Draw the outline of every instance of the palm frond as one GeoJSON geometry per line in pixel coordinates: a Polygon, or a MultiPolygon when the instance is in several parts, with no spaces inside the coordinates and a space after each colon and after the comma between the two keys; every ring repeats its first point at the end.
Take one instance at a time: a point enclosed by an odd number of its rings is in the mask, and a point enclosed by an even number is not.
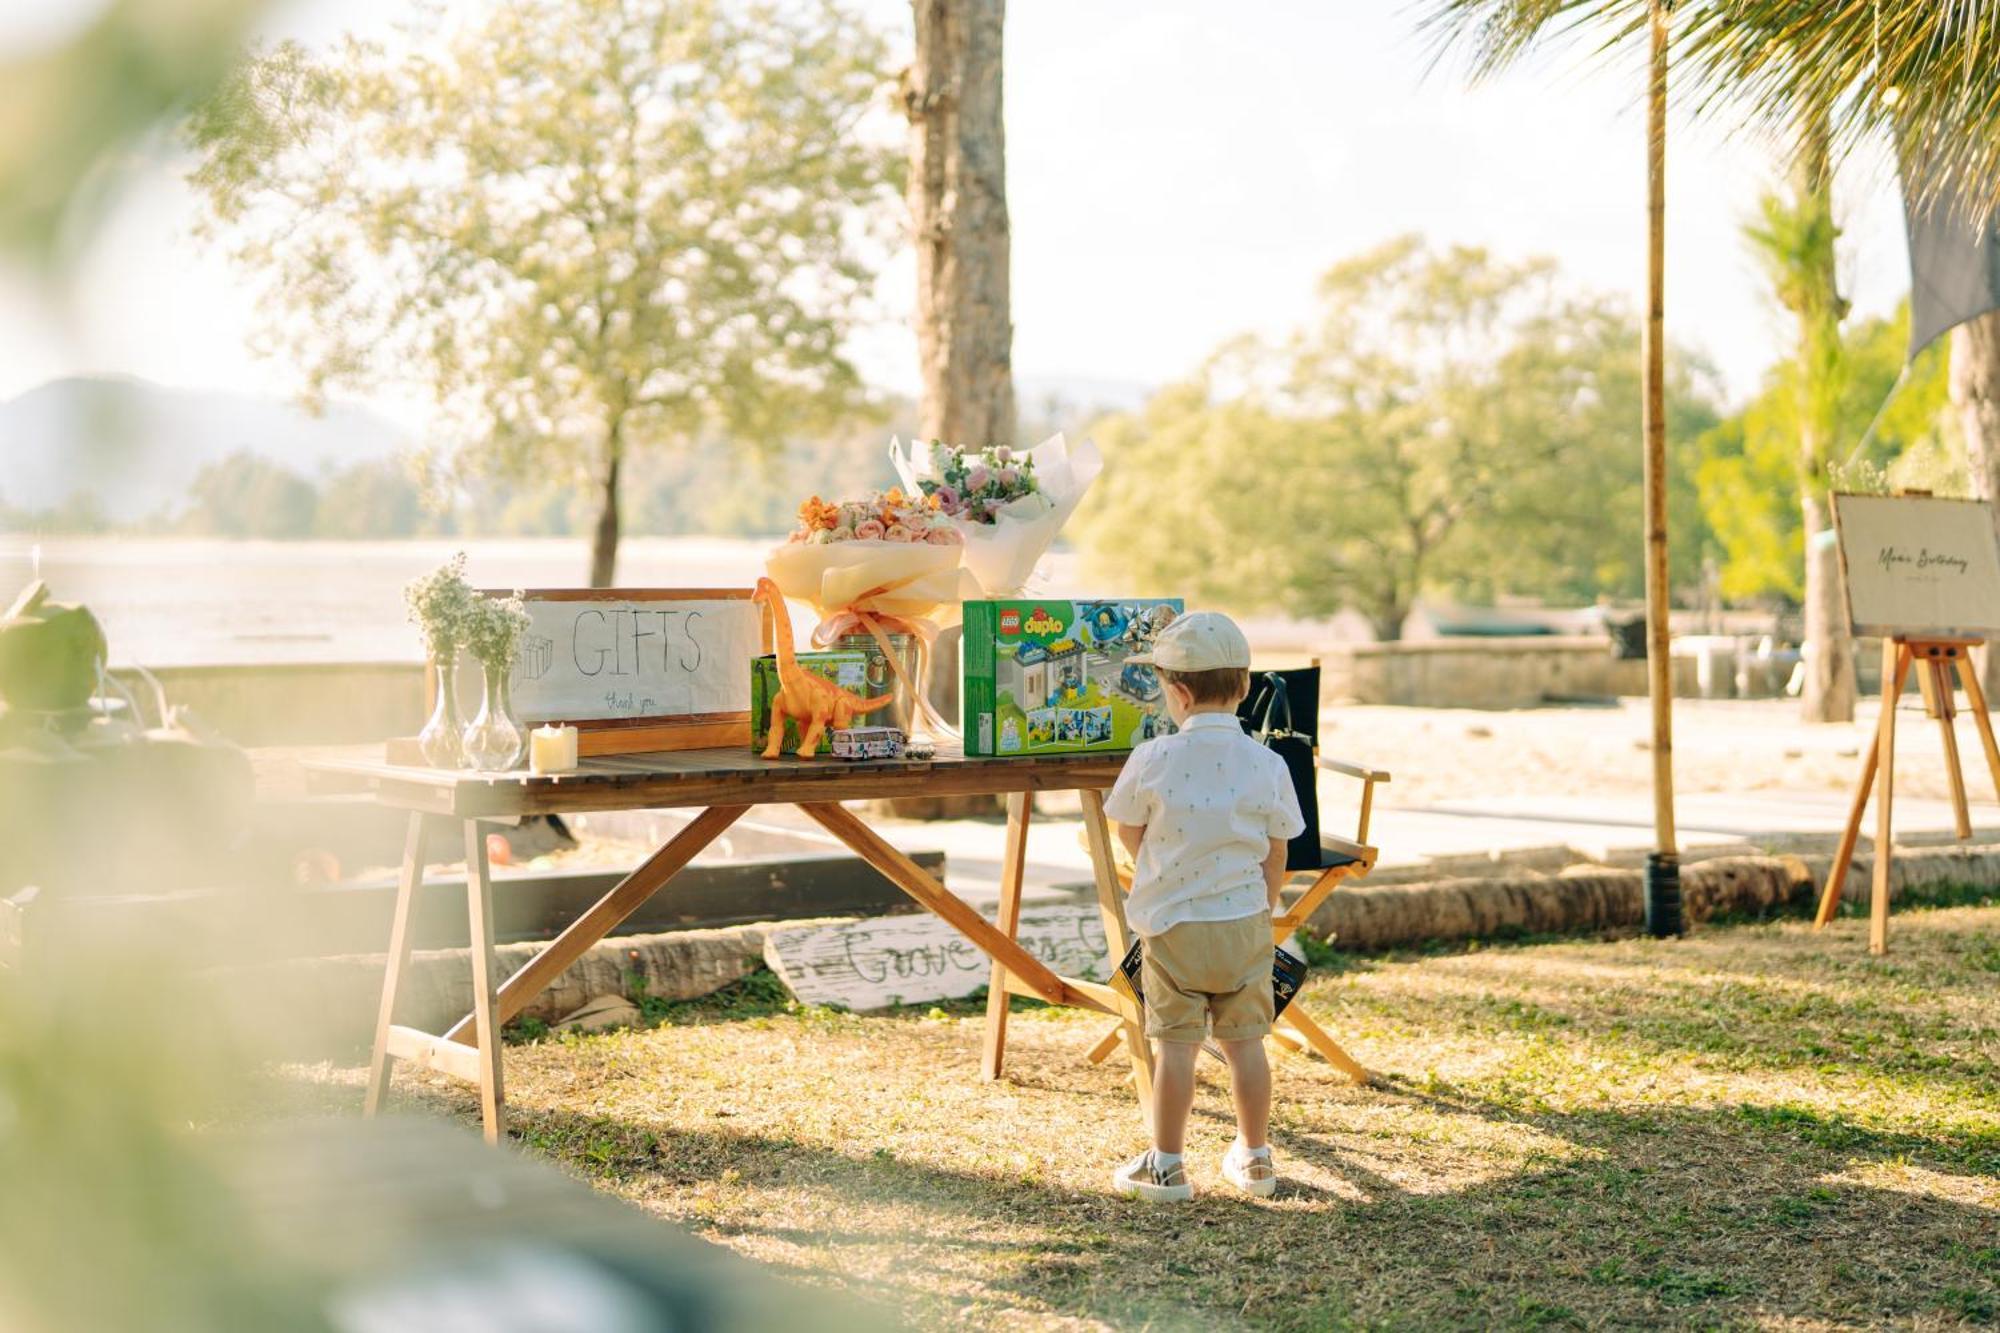
{"type": "MultiPolygon", "coordinates": [[[[1911,177],[1927,195],[1957,194],[1985,221],[2000,215],[2000,0],[1682,0],[1672,5],[1671,49],[1677,105],[1730,129],[1762,131],[1784,145],[1795,143],[1794,128],[1812,115],[1828,116],[1835,154],[1847,153],[1874,132],[1893,131],[1911,177]]],[[[1470,54],[1474,78],[1490,76],[1536,46],[1590,35],[1602,52],[1637,36],[1648,24],[1649,0],[1429,0],[1418,25],[1433,41],[1435,58],[1460,49],[1470,54]]]]}

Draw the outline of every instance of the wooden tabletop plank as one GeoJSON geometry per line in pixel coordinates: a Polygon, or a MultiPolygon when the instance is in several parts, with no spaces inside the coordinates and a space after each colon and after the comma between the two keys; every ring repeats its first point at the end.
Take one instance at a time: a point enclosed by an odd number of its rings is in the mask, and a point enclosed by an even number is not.
{"type": "Polygon", "coordinates": [[[1001,794],[1047,790],[1109,788],[1122,768],[1127,754],[1074,754],[1012,758],[969,758],[942,747],[936,759],[850,762],[828,758],[764,760],[741,748],[595,757],[583,760],[576,772],[558,775],[454,771],[391,764],[373,747],[358,747],[350,754],[318,756],[303,762],[318,788],[367,792],[395,807],[467,818],[626,809],[806,801],[827,802],[925,795],[1001,794]]]}

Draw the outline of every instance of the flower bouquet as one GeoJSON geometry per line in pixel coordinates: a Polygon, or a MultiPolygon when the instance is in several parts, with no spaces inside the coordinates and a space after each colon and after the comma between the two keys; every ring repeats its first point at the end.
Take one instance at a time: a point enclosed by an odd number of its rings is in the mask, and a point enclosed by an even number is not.
{"type": "Polygon", "coordinates": [[[951,728],[929,705],[930,645],[944,621],[956,621],[961,601],[978,595],[978,588],[960,567],[965,544],[957,528],[945,519],[942,500],[898,488],[839,504],[814,496],[800,505],[798,527],[767,559],[767,574],[785,597],[810,602],[821,618],[811,637],[822,648],[859,634],[875,642],[889,663],[913,712],[912,745],[919,753],[928,743],[921,730],[927,726],[949,734],[951,728]],[[904,636],[913,654],[907,662],[895,646],[895,636],[904,636]]]}
{"type": "Polygon", "coordinates": [[[1072,448],[1061,433],[1028,451],[1018,453],[1006,447],[967,449],[935,442],[923,444],[892,441],[890,455],[907,490],[931,503],[938,518],[957,533],[965,545],[963,565],[986,599],[1018,594],[1103,467],[1100,453],[1089,439],[1072,448]]]}
{"type": "Polygon", "coordinates": [[[811,603],[824,619],[813,637],[822,645],[853,629],[857,614],[903,621],[934,620],[939,614],[955,614],[957,603],[970,594],[960,567],[964,538],[942,515],[942,502],[894,489],[859,500],[835,503],[813,496],[800,505],[798,526],[767,560],[767,573],[786,596],[811,603]]]}

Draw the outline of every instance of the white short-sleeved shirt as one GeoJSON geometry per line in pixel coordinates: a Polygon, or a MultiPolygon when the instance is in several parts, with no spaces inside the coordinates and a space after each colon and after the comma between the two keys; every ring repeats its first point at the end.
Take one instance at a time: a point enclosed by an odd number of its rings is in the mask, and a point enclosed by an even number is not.
{"type": "Polygon", "coordinates": [[[1245,734],[1233,713],[1193,714],[1178,733],[1143,743],[1133,752],[1105,804],[1106,816],[1120,824],[1145,826],[1126,912],[1131,929],[1143,936],[1160,934],[1183,921],[1232,921],[1266,910],[1269,901],[1262,870],[1271,839],[1295,838],[1305,826],[1287,766],[1281,758],[1245,734]]]}

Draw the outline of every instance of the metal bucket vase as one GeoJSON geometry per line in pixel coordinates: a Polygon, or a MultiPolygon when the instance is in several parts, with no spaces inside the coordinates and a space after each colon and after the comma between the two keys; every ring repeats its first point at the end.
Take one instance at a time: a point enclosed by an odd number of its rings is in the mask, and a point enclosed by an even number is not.
{"type": "Polygon", "coordinates": [[[856,719],[856,725],[892,725],[911,737],[923,730],[917,706],[918,693],[927,686],[921,675],[924,659],[921,642],[913,635],[898,633],[884,635],[900,672],[891,666],[881,645],[873,635],[864,632],[842,636],[834,644],[835,650],[864,653],[869,661],[867,682],[859,692],[870,697],[891,693],[892,699],[888,705],[856,719]]]}

